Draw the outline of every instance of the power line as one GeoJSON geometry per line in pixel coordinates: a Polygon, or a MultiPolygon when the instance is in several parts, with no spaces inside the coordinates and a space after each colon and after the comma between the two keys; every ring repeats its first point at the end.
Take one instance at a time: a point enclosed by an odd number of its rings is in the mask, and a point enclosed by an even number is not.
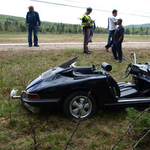
{"type": "Polygon", "coordinates": [[[81,3],[86,4],[84,2],[72,0],[62,0],[65,1],[77,3],[81,3]]]}
{"type": "Polygon", "coordinates": [[[59,3],[49,2],[38,0],[29,0],[32,1],[44,3],[56,5],[65,6],[69,7],[78,8],[85,9],[85,7],[77,6],[70,5],[66,4],[59,3]]]}
{"type": "MultiPolygon", "coordinates": [[[[82,3],[82,4],[86,4],[86,5],[89,4],[90,5],[91,3],[88,3],[87,2],[85,3],[85,2],[81,2],[81,1],[75,1],[75,0],[63,0],[63,1],[73,2],[73,3],[82,3]]],[[[140,13],[147,13],[147,14],[150,14],[150,12],[140,11],[139,10],[134,10],[135,11],[140,13]]],[[[94,4],[94,6],[98,6],[99,4],[98,3],[94,3],[92,2],[92,6],[93,6],[93,4],[94,4]]],[[[121,9],[124,9],[124,7],[122,7],[121,9]]],[[[129,9],[125,9],[125,10],[129,10],[129,9]]],[[[101,4],[100,6],[102,6],[101,4]]],[[[106,6],[104,6],[105,8],[106,6]]],[[[108,9],[108,6],[107,6],[108,9]]],[[[120,7],[119,7],[120,8],[120,7]]],[[[133,9],[132,9],[133,10],[133,9]]]]}
{"type": "MultiPolygon", "coordinates": [[[[76,8],[85,9],[85,7],[78,6],[66,4],[60,3],[49,2],[45,1],[37,0],[29,0],[32,1],[43,3],[56,5],[68,7],[76,8]]],[[[121,14],[132,16],[140,17],[149,18],[150,18],[150,16],[142,15],[140,15],[129,13],[118,12],[121,14]]],[[[93,10],[98,11],[105,12],[109,13],[108,12],[110,13],[110,11],[101,9],[97,9],[93,8],[93,10]]]]}

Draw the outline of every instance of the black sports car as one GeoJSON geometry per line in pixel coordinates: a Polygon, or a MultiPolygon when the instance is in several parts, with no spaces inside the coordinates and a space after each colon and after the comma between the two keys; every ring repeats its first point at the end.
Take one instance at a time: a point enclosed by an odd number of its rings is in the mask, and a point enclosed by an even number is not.
{"type": "MultiPolygon", "coordinates": [[[[45,72],[33,81],[27,86],[26,90],[22,92],[21,96],[12,96],[12,99],[20,98],[24,105],[33,112],[38,112],[42,109],[46,107],[55,108],[53,107],[63,108],[63,110],[68,117],[73,117],[78,118],[79,116],[82,118],[90,117],[94,115],[99,107],[116,106],[124,106],[140,104],[150,104],[150,62],[142,65],[136,63],[136,57],[133,53],[134,63],[129,64],[125,72],[125,77],[128,77],[129,74],[132,74],[133,78],[133,84],[122,82],[117,83],[109,74],[102,70],[97,70],[96,67],[98,66],[81,67],[77,67],[74,65],[77,60],[77,57],[65,63],[58,67],[56,67],[45,72]]],[[[111,71],[112,67],[106,63],[102,63],[102,68],[107,71],[111,71]]]]}

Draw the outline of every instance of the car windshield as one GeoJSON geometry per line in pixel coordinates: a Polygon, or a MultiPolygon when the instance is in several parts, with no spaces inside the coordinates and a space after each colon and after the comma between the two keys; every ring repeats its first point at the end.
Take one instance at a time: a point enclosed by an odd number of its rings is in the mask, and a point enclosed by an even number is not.
{"type": "Polygon", "coordinates": [[[50,75],[51,75],[55,74],[59,72],[66,71],[67,69],[67,72],[70,67],[73,68],[74,68],[74,64],[77,62],[77,58],[78,57],[74,58],[62,64],[61,66],[53,68],[43,73],[42,72],[41,78],[43,79],[50,75]]]}
{"type": "Polygon", "coordinates": [[[60,67],[65,69],[70,67],[71,66],[72,66],[77,62],[78,58],[76,57],[66,62],[59,66],[60,67]]]}

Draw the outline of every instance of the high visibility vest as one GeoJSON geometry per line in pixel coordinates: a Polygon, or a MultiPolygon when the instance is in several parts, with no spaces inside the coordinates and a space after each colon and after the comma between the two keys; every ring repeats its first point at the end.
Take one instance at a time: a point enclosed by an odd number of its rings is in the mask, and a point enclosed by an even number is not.
{"type": "Polygon", "coordinates": [[[84,27],[89,27],[91,25],[86,25],[86,23],[90,22],[91,19],[90,18],[88,15],[84,14],[81,19],[81,25],[82,29],[84,27]],[[84,23],[82,19],[83,19],[84,17],[85,21],[84,23]]]}
{"type": "Polygon", "coordinates": [[[95,21],[91,22],[90,27],[91,29],[95,29],[95,22],[93,22],[95,21]]]}
{"type": "Polygon", "coordinates": [[[90,26],[94,26],[94,20],[90,25],[90,26]]]}

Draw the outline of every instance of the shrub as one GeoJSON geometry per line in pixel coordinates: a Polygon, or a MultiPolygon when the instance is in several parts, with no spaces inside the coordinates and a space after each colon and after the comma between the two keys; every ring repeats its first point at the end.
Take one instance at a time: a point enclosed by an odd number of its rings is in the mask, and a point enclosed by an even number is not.
{"type": "MultiPolygon", "coordinates": [[[[150,113],[147,111],[143,113],[139,118],[133,125],[133,130],[138,131],[144,131],[149,129],[150,127],[150,113]]],[[[127,121],[128,119],[131,123],[141,112],[137,110],[134,108],[128,108],[126,109],[127,113],[127,121]]]]}

